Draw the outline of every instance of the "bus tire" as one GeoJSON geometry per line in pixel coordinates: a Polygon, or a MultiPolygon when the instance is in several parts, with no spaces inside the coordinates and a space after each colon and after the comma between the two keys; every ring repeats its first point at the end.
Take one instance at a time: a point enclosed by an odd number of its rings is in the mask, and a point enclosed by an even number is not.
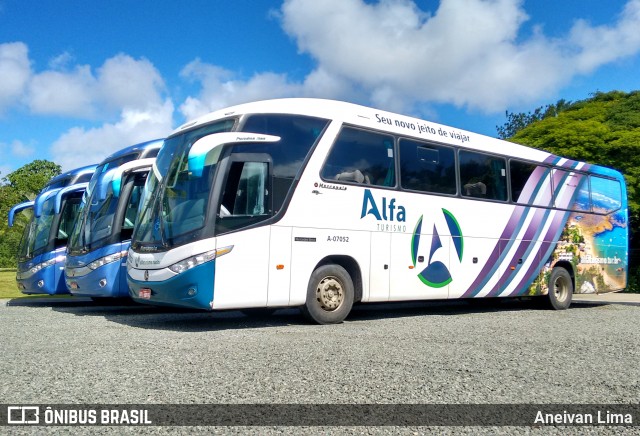
{"type": "Polygon", "coordinates": [[[561,267],[557,267],[552,270],[549,281],[548,304],[549,302],[550,307],[556,310],[565,310],[571,305],[573,290],[573,285],[571,277],[567,271],[567,270],[561,267]]]}
{"type": "Polygon", "coordinates": [[[321,266],[312,273],[309,283],[307,293],[306,302],[302,309],[303,314],[312,321],[319,324],[330,324],[341,323],[349,314],[353,305],[354,299],[354,287],[352,279],[346,270],[342,266],[330,264],[321,266]]]}

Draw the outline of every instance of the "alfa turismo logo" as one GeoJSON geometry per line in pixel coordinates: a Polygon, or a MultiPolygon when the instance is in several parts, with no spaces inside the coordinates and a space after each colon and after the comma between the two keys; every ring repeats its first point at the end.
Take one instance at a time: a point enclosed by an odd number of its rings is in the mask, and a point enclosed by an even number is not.
{"type": "MultiPolygon", "coordinates": [[[[418,274],[418,278],[426,285],[435,288],[440,288],[449,284],[452,280],[450,272],[446,265],[440,261],[433,261],[433,256],[442,246],[441,238],[434,222],[434,224],[427,266],[418,274]]],[[[462,261],[464,244],[462,233],[458,222],[451,212],[443,208],[442,211],[455,247],[458,258],[460,262],[462,261]]],[[[418,221],[414,230],[411,242],[411,252],[413,265],[415,268],[418,257],[418,252],[421,236],[423,216],[421,216],[418,221]]]]}

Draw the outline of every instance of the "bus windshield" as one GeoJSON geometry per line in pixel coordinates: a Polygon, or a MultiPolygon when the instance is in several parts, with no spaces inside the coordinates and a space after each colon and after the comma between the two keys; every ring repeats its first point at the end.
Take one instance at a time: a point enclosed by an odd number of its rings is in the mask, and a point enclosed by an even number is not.
{"type": "Polygon", "coordinates": [[[86,191],[78,215],[78,225],[74,226],[73,231],[69,239],[68,250],[70,254],[76,255],[97,249],[107,244],[114,228],[114,221],[119,199],[110,188],[110,183],[112,179],[113,170],[122,164],[135,159],[136,155],[129,155],[125,160],[121,159],[117,161],[104,163],[97,168],[95,174],[92,178],[86,191]]]}
{"type": "Polygon", "coordinates": [[[49,234],[53,221],[55,212],[54,208],[55,202],[55,196],[51,196],[44,202],[41,215],[32,219],[29,225],[26,226],[23,235],[19,248],[18,255],[18,259],[22,261],[30,259],[44,251],[48,245],[49,239],[49,234]]]}
{"type": "Polygon", "coordinates": [[[140,213],[132,242],[132,249],[149,252],[164,251],[180,245],[233,231],[265,221],[280,211],[311,149],[321,136],[329,121],[325,119],[286,114],[255,114],[246,116],[239,125],[242,132],[266,135],[262,140],[239,141],[222,147],[218,146],[197,155],[200,163],[194,167],[189,163],[194,157],[189,155],[191,148],[199,139],[212,134],[230,131],[235,124],[232,120],[219,121],[167,139],[145,187],[140,213]],[[219,164],[224,161],[224,168],[219,164]]]}
{"type": "Polygon", "coordinates": [[[203,137],[211,134],[231,131],[235,123],[235,119],[226,119],[167,139],[158,155],[143,191],[137,226],[132,240],[144,243],[149,251],[158,251],[180,243],[176,241],[196,232],[204,226],[204,219],[210,191],[210,180],[214,176],[218,155],[206,157],[206,173],[196,177],[190,174],[187,167],[188,154],[194,142],[203,137]]]}

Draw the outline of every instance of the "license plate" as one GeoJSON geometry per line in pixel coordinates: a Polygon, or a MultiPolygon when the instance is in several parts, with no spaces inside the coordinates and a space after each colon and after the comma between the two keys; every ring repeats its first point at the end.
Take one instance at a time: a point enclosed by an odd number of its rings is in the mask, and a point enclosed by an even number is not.
{"type": "Polygon", "coordinates": [[[139,290],[139,297],[143,299],[150,299],[151,297],[151,289],[145,288],[143,288],[139,290]]]}
{"type": "Polygon", "coordinates": [[[74,290],[77,290],[79,287],[77,283],[75,282],[70,282],[69,285],[70,288],[74,290]]]}

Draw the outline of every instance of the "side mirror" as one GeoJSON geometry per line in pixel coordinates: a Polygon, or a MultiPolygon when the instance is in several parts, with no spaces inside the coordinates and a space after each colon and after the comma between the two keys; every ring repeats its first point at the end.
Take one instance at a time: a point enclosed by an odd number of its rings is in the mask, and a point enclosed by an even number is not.
{"type": "Polygon", "coordinates": [[[32,208],[34,205],[34,201],[26,201],[28,202],[21,203],[14,206],[10,209],[8,216],[8,223],[9,227],[12,227],[14,223],[16,214],[25,209],[32,208]]]}
{"type": "Polygon", "coordinates": [[[62,188],[58,188],[39,194],[34,201],[34,216],[39,218],[42,214],[44,205],[47,200],[56,195],[62,188]]]}
{"type": "Polygon", "coordinates": [[[125,174],[136,170],[146,168],[150,168],[153,164],[155,162],[155,158],[148,158],[146,159],[140,159],[128,162],[114,169],[111,175],[111,180],[110,184],[114,197],[118,198],[120,194],[122,185],[122,179],[125,174]]]}
{"type": "Polygon", "coordinates": [[[278,142],[281,138],[276,136],[252,133],[238,132],[226,132],[208,135],[201,138],[194,142],[189,152],[188,159],[188,169],[192,177],[201,177],[207,156],[211,151],[215,150],[215,154],[209,158],[217,161],[223,145],[231,143],[254,142],[278,142]]]}
{"type": "Polygon", "coordinates": [[[75,184],[61,189],[56,193],[55,202],[55,214],[59,214],[61,210],[61,205],[63,197],[68,194],[75,192],[85,191],[89,184],[90,183],[81,183],[79,184],[75,184]]]}

